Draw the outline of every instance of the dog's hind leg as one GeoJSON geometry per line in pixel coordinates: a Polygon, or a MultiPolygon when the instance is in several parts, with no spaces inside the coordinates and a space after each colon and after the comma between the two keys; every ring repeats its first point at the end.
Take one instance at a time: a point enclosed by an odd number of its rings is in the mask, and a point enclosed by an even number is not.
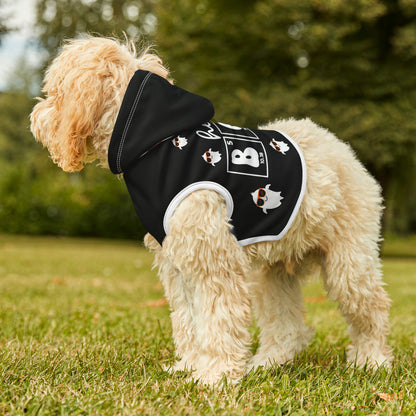
{"type": "MultiPolygon", "coordinates": [[[[246,280],[248,265],[247,255],[230,232],[223,199],[214,191],[197,191],[190,195],[180,204],[170,222],[170,230],[163,243],[163,251],[175,267],[181,273],[182,287],[193,296],[187,302],[188,312],[192,318],[192,328],[187,329],[193,333],[192,348],[193,356],[198,355],[197,362],[193,366],[193,377],[201,382],[213,385],[218,383],[226,375],[230,381],[238,381],[244,373],[249,353],[250,334],[248,330],[251,320],[250,298],[246,280]]],[[[178,332],[175,336],[181,336],[178,332]]]]}
{"type": "Polygon", "coordinates": [[[387,344],[387,338],[389,331],[389,313],[390,300],[383,286],[378,244],[380,232],[381,204],[380,188],[374,180],[352,159],[347,163],[338,165],[339,177],[343,179],[341,190],[342,194],[336,210],[332,215],[327,215],[325,222],[321,224],[323,228],[321,246],[324,255],[323,260],[324,282],[330,299],[338,302],[340,310],[349,325],[349,333],[353,346],[347,350],[347,359],[360,367],[367,365],[374,368],[383,364],[388,365],[392,359],[391,350],[387,344]]]}
{"type": "Polygon", "coordinates": [[[305,326],[303,317],[304,311],[300,280],[297,276],[288,274],[283,264],[279,263],[271,266],[267,265],[251,274],[253,298],[253,306],[260,332],[259,338],[260,344],[258,349],[249,366],[249,370],[262,366],[269,367],[275,364],[282,364],[292,361],[296,354],[302,350],[309,342],[313,334],[313,330],[305,326]]]}
{"type": "Polygon", "coordinates": [[[359,367],[367,365],[374,368],[383,365],[389,365],[392,358],[391,350],[387,344],[387,336],[389,332],[389,324],[388,313],[390,301],[386,292],[383,287],[381,276],[380,263],[378,258],[376,244],[367,239],[365,244],[360,244],[343,240],[343,243],[334,244],[327,253],[323,262],[324,276],[324,282],[330,299],[338,302],[340,310],[344,316],[349,326],[349,334],[353,345],[347,350],[347,359],[359,367]]]}

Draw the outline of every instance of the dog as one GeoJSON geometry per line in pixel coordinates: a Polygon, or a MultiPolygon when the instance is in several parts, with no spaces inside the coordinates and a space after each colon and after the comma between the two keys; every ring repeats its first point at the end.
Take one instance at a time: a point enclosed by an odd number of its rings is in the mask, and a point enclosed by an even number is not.
{"type": "MultiPolygon", "coordinates": [[[[350,146],[308,119],[275,121],[259,128],[269,133],[269,149],[284,160],[296,148],[304,166],[306,179],[297,183],[301,195],[296,199],[292,217],[280,238],[246,240],[242,245],[235,232],[225,187],[197,187],[183,195],[171,210],[167,223],[158,236],[148,233],[145,237],[145,246],[154,253],[156,266],[171,310],[172,329],[177,359],[171,371],[191,370],[192,378],[206,384],[217,385],[224,378],[237,383],[249,370],[288,363],[311,341],[313,330],[305,326],[301,286],[307,277],[321,273],[329,299],[336,301],[348,325],[352,344],[347,349],[347,360],[359,367],[374,368],[389,366],[394,356],[388,344],[390,300],[384,288],[379,256],[380,226],[382,203],[380,187],[356,158],[350,146]],[[252,309],[259,328],[259,346],[254,355],[250,354],[252,309]]],[[[46,71],[43,88],[44,98],[39,98],[30,116],[32,134],[49,150],[52,160],[66,172],[80,171],[85,164],[97,161],[100,166],[128,176],[130,159],[146,160],[154,153],[152,147],[141,153],[120,151],[121,140],[131,140],[125,130],[128,123],[134,127],[135,117],[158,116],[164,110],[147,103],[159,86],[170,94],[185,94],[195,105],[186,121],[202,133],[200,140],[190,139],[187,131],[168,137],[153,145],[161,149],[176,148],[177,155],[189,148],[191,143],[206,143],[206,148],[194,158],[212,170],[220,166],[230,148],[216,149],[215,145],[229,146],[247,140],[252,150],[240,150],[227,160],[239,169],[247,168],[237,158],[242,155],[257,169],[262,161],[257,138],[238,140],[251,130],[205,120],[210,115],[209,102],[175,87],[161,59],[149,49],[138,55],[133,44],[109,38],[85,36],[66,42],[46,71]],[[127,92],[136,73],[141,77],[134,88],[142,88],[145,100],[136,92],[136,106],[127,92]],[[210,140],[219,128],[234,140],[210,140]],[[116,129],[120,131],[119,143],[113,144],[116,129]],[[144,79],[155,86],[156,90],[143,86],[144,79]],[[123,114],[120,110],[125,104],[130,111],[123,114]],[[197,114],[200,108],[204,116],[197,114]]],[[[286,201],[287,193],[280,192],[264,177],[263,188],[251,189],[246,202],[265,218],[286,201]],[[265,192],[274,189],[274,202],[264,207],[265,192]]],[[[163,123],[155,123],[154,128],[160,136],[165,133],[163,123]]],[[[166,180],[175,175],[175,170],[170,170],[166,180]]],[[[152,126],[147,126],[147,134],[153,135],[152,126]]],[[[164,119],[172,124],[169,111],[164,119]]],[[[167,170],[160,165],[154,172],[167,170]]],[[[149,227],[155,227],[150,217],[149,227]]],[[[249,177],[239,172],[242,179],[249,177]]]]}

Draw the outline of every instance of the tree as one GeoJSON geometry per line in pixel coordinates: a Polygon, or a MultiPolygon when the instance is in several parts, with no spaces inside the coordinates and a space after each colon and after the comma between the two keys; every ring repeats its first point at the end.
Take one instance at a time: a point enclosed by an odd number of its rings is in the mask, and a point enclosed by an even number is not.
{"type": "Polygon", "coordinates": [[[80,235],[125,238],[137,238],[144,235],[144,230],[140,226],[124,184],[115,177],[102,169],[92,167],[80,173],[68,175],[54,165],[48,156],[48,152],[35,142],[30,132],[28,115],[35,102],[24,91],[10,91],[0,94],[0,163],[1,167],[0,184],[0,231],[10,233],[39,234],[80,235]]]}
{"type": "Polygon", "coordinates": [[[39,31],[39,39],[41,46],[49,52],[50,56],[55,56],[57,48],[63,39],[76,37],[81,33],[90,33],[122,37],[124,32],[131,37],[146,36],[154,30],[155,17],[152,13],[153,7],[153,0],[142,0],[138,1],[124,0],[37,0],[37,21],[36,25],[39,31]]]}
{"type": "MultiPolygon", "coordinates": [[[[237,2],[160,0],[157,6],[158,27],[156,38],[160,53],[173,69],[173,76],[180,85],[206,96],[214,102],[217,119],[252,126],[277,117],[309,117],[332,130],[340,137],[350,142],[366,165],[382,184],[387,198],[389,229],[394,229],[396,216],[392,201],[397,195],[413,193],[416,185],[403,182],[404,173],[415,172],[416,119],[416,6],[412,0],[337,0],[329,2],[325,0],[264,0],[237,2]]],[[[413,206],[406,209],[408,221],[404,228],[410,225],[413,206]]]]}
{"type": "MultiPolygon", "coordinates": [[[[14,233],[39,234],[88,235],[93,236],[135,238],[143,236],[144,232],[138,221],[124,184],[115,177],[102,169],[86,168],[82,172],[70,175],[63,172],[52,163],[46,150],[34,141],[29,129],[29,115],[35,102],[30,96],[29,90],[32,86],[34,77],[24,64],[15,74],[11,89],[0,94],[0,163],[2,170],[0,177],[0,231],[14,233]]],[[[104,35],[122,35],[123,30],[135,35],[133,25],[140,25],[143,20],[143,32],[149,31],[153,28],[151,19],[147,14],[148,6],[146,2],[138,3],[117,0],[109,1],[74,0],[70,1],[56,0],[39,0],[37,4],[37,28],[40,34],[39,45],[49,52],[49,57],[56,55],[57,47],[65,37],[75,37],[79,31],[100,32],[104,35]]]]}
{"type": "MultiPolygon", "coordinates": [[[[7,19],[11,16],[9,16],[3,12],[0,15],[0,44],[1,46],[2,37],[8,33],[11,30],[7,23],[7,19]]],[[[4,6],[4,1],[2,0],[0,0],[0,9],[1,11],[4,6]]]]}
{"type": "MultiPolygon", "coordinates": [[[[239,125],[255,126],[276,117],[309,117],[333,131],[341,138],[350,142],[366,165],[382,184],[387,198],[386,227],[390,230],[403,231],[416,230],[415,165],[416,129],[416,8],[414,0],[296,0],[211,0],[180,0],[37,0],[37,28],[40,46],[48,51],[49,58],[55,56],[61,40],[86,32],[122,37],[125,31],[129,37],[141,36],[155,42],[159,53],[171,69],[174,78],[180,86],[209,97],[216,107],[216,119],[239,125]]],[[[35,145],[27,129],[29,112],[32,102],[15,91],[0,95],[0,161],[2,168],[0,179],[0,229],[29,232],[132,236],[134,216],[125,191],[104,170],[87,169],[79,174],[69,175],[59,172],[39,145],[35,145]],[[31,222],[31,229],[25,231],[28,217],[38,219],[31,222]],[[10,218],[19,218],[13,226],[10,218]]]]}

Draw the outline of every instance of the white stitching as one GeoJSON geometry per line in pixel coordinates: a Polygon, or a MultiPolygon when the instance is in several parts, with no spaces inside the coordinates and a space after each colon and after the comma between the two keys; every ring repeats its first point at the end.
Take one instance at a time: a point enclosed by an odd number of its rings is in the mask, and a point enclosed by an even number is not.
{"type": "Polygon", "coordinates": [[[117,155],[116,166],[117,164],[117,169],[120,173],[122,172],[121,165],[121,155],[126,137],[131,124],[132,119],[135,112],[142,93],[145,86],[148,80],[153,73],[149,72],[144,79],[141,84],[132,107],[130,111],[128,119],[123,131],[117,155]]]}

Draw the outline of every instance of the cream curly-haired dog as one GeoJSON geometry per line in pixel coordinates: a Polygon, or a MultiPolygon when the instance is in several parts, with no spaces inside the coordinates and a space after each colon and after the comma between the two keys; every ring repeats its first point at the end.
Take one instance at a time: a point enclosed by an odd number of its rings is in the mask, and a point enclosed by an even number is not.
{"type": "MultiPolygon", "coordinates": [[[[272,122],[260,129],[279,132],[285,143],[271,140],[269,152],[275,149],[281,158],[296,148],[308,175],[291,217],[280,236],[239,242],[233,228],[231,200],[222,186],[192,188],[171,209],[165,232],[158,240],[148,233],[145,239],[146,246],[155,253],[155,262],[170,305],[174,341],[178,359],[172,370],[192,370],[193,378],[209,384],[217,384],[224,375],[237,382],[248,369],[290,362],[310,341],[313,331],[304,325],[301,282],[321,265],[325,287],[331,300],[336,301],[349,326],[349,333],[352,343],[347,352],[347,360],[361,367],[367,364],[374,368],[392,361],[392,353],[386,341],[389,330],[388,312],[390,301],[383,287],[378,248],[382,204],[379,186],[355,157],[352,149],[329,132],[310,121],[289,119],[272,122]],[[250,355],[251,306],[260,328],[260,344],[254,356],[250,355]]],[[[142,153],[133,148],[124,154],[121,148],[129,140],[128,130],[136,117],[158,117],[158,104],[164,103],[164,96],[152,106],[152,96],[162,93],[184,94],[192,103],[187,121],[192,124],[193,113],[210,102],[200,100],[167,82],[168,71],[157,56],[147,50],[138,57],[133,46],[113,39],[88,36],[66,42],[46,73],[43,91],[45,95],[34,108],[31,117],[31,129],[35,137],[48,148],[54,162],[67,172],[80,171],[85,163],[96,161],[109,168],[109,146],[115,146],[113,173],[124,172],[125,180],[130,171],[122,166],[135,158],[144,160],[154,153],[153,148],[176,147],[177,155],[183,155],[188,143],[209,143],[209,149],[197,158],[213,169],[230,149],[215,152],[214,145],[228,146],[250,142],[250,150],[234,150],[228,160],[242,169],[257,168],[264,162],[262,152],[256,152],[257,139],[239,139],[234,126],[205,122],[196,115],[195,124],[204,126],[190,140],[187,132],[159,141],[142,153]],[[136,73],[140,78],[133,87],[135,93],[128,99],[126,92],[136,73]],[[222,139],[213,131],[221,126],[234,141],[222,139]],[[126,99],[132,102],[123,104],[130,112],[123,113],[119,110],[126,99]],[[117,129],[121,137],[113,139],[117,129]]],[[[249,195],[251,205],[265,218],[285,201],[286,193],[274,192],[278,197],[273,206],[265,204],[267,189],[276,185],[266,178],[261,188],[249,195]]],[[[136,181],[145,183],[164,169],[163,167],[136,181]]],[[[164,123],[155,123],[155,132],[163,134],[164,123]]],[[[242,171],[235,171],[240,178],[250,178],[242,171]]],[[[176,118],[169,108],[166,117],[176,118]]],[[[176,174],[170,169],[166,181],[176,174]]]]}

